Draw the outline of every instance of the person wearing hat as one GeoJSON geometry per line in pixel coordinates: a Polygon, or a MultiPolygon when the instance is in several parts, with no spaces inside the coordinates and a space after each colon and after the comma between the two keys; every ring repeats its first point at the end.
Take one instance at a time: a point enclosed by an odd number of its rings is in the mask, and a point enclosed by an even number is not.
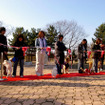
{"type": "Polygon", "coordinates": [[[63,35],[59,35],[58,38],[58,40],[55,44],[55,56],[56,60],[55,61],[57,69],[58,74],[63,74],[61,72],[62,64],[64,64],[64,51],[67,50],[67,49],[63,42],[62,43],[63,37],[63,35]]]}
{"type": "Polygon", "coordinates": [[[87,49],[87,45],[85,44],[87,44],[87,40],[85,39],[84,38],[80,44],[79,43],[78,50],[78,71],[79,73],[83,73],[84,71],[83,72],[84,66],[84,62],[86,58],[87,49]]]}

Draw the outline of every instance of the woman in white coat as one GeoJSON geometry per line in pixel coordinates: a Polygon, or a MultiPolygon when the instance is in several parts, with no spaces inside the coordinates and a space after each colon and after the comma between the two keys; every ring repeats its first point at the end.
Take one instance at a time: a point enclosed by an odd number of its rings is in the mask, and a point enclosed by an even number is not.
{"type": "Polygon", "coordinates": [[[44,31],[40,31],[38,34],[38,38],[35,40],[36,52],[36,75],[38,76],[42,76],[43,75],[44,63],[45,56],[46,52],[47,43],[46,42],[45,35],[44,31]]]}

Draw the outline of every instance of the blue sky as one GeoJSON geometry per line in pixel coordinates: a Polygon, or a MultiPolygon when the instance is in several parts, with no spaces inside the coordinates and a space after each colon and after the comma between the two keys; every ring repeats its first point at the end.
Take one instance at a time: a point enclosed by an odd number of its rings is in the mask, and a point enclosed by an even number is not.
{"type": "Polygon", "coordinates": [[[44,28],[47,24],[55,22],[61,20],[73,20],[75,21],[84,28],[89,37],[87,37],[88,41],[91,41],[91,37],[92,38],[96,28],[101,24],[105,22],[105,0],[0,0],[0,21],[2,21],[7,24],[15,27],[19,27],[23,26],[25,29],[29,29],[33,27],[36,28],[44,28]]]}

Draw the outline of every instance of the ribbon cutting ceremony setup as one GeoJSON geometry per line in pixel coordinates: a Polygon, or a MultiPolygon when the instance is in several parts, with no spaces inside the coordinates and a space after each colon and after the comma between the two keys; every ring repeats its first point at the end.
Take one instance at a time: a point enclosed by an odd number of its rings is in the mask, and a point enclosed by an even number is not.
{"type": "MultiPolygon", "coordinates": [[[[60,78],[68,78],[73,77],[84,76],[99,75],[105,75],[105,72],[102,72],[102,71],[99,73],[92,73],[86,72],[82,74],[76,73],[71,73],[59,75],[56,75],[56,77],[53,77],[52,74],[46,74],[42,76],[32,75],[26,75],[22,78],[21,78],[18,76],[15,77],[15,78],[3,76],[2,74],[3,70],[3,64],[2,66],[3,62],[3,53],[1,53],[1,75],[0,82],[16,81],[22,81],[31,80],[46,79],[52,79],[57,78],[55,79],[60,78]]],[[[70,69],[72,69],[72,52],[69,48],[67,52],[69,53],[65,56],[70,56],[71,58],[71,62],[70,69]]],[[[47,53],[48,53],[48,56],[50,56],[51,51],[51,47],[47,47],[45,48],[47,53]]],[[[29,48],[30,47],[22,47],[22,51],[25,52],[23,54],[25,57],[26,53],[25,55],[26,52],[29,48]]],[[[5,46],[9,48],[18,48],[20,47],[12,46],[7,46],[0,43],[0,46],[5,46]]],[[[92,52],[91,51],[87,51],[87,55],[89,59],[92,52]]],[[[95,51],[97,52],[101,52],[101,57],[103,57],[103,56],[105,52],[105,51],[95,51]]],[[[55,60],[57,60],[59,62],[54,53],[53,53],[55,60]]],[[[36,47],[31,47],[31,48],[35,48],[36,47]]]]}
{"type": "Polygon", "coordinates": [[[105,105],[105,0],[0,0],[0,105],[105,105]]]}

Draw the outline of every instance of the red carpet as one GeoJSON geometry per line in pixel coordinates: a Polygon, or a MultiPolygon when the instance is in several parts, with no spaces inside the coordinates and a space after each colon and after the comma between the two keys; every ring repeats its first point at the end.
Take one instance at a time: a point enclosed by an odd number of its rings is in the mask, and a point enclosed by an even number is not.
{"type": "MultiPolygon", "coordinates": [[[[6,79],[4,78],[8,79],[6,80],[0,81],[1,82],[15,81],[21,81],[32,80],[45,79],[52,79],[52,78],[51,74],[47,74],[43,76],[29,75],[27,75],[22,78],[21,78],[18,76],[14,78],[10,77],[7,78],[5,77],[2,78],[6,79]]],[[[83,74],[75,73],[71,73],[67,74],[57,75],[56,78],[67,78],[81,76],[86,76],[99,75],[105,75],[105,72],[101,72],[99,73],[89,74],[85,73],[83,74]]]]}

